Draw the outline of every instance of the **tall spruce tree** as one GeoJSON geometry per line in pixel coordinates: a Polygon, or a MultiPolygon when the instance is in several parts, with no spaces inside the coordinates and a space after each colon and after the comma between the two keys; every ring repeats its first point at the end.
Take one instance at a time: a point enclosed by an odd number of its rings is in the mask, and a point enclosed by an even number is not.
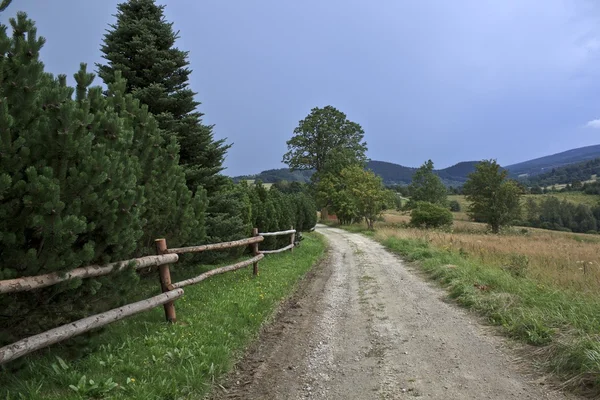
{"type": "Polygon", "coordinates": [[[167,22],[164,16],[164,6],[159,5],[153,0],[130,0],[118,5],[117,20],[104,36],[104,44],[100,47],[107,64],[97,64],[99,75],[107,84],[114,82],[116,69],[120,71],[127,82],[126,90],[142,102],[155,117],[167,140],[169,135],[175,135],[180,145],[180,163],[185,167],[188,186],[195,192],[198,186],[204,187],[210,196],[226,184],[220,174],[226,152],[230,146],[223,140],[214,140],[211,126],[202,124],[202,113],[196,110],[200,103],[194,99],[195,93],[189,87],[189,75],[193,72],[189,69],[188,52],[179,49],[174,45],[179,36],[173,29],[173,23],[167,22]]]}
{"type": "MultiPolygon", "coordinates": [[[[97,65],[101,78],[109,85],[114,84],[117,70],[126,81],[125,90],[141,102],[156,119],[163,135],[162,142],[168,145],[170,157],[174,157],[172,150],[177,148],[179,154],[178,160],[185,172],[187,186],[195,194],[196,214],[211,235],[190,238],[190,242],[198,243],[202,241],[224,241],[248,235],[248,225],[238,216],[244,213],[244,203],[232,196],[229,180],[221,174],[225,153],[232,146],[223,140],[215,140],[212,132],[213,126],[203,125],[201,118],[203,114],[196,110],[200,103],[194,100],[195,93],[189,88],[189,68],[188,53],[175,47],[178,36],[164,16],[164,6],[157,5],[154,0],[130,0],[118,5],[117,20],[110,28],[104,38],[104,43],[101,48],[107,63],[97,65]],[[223,236],[216,233],[223,232],[222,224],[229,226],[223,236]],[[178,148],[173,142],[174,138],[178,143],[178,148]],[[204,214],[198,214],[203,208],[204,214]]],[[[156,164],[151,170],[154,174],[162,172],[156,164]]],[[[152,188],[146,187],[148,197],[152,188]]]]}

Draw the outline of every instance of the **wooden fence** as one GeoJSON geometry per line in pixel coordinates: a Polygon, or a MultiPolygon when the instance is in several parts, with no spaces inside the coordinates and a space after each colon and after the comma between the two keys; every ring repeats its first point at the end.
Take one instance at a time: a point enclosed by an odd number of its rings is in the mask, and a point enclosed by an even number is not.
{"type": "Polygon", "coordinates": [[[43,288],[74,279],[96,277],[106,275],[127,268],[141,269],[145,268],[158,267],[162,294],[82,319],[21,340],[0,348],[0,365],[9,362],[30,353],[48,346],[150,309],[163,305],[165,310],[165,317],[168,322],[176,323],[176,316],[174,302],[184,294],[183,287],[196,284],[212,276],[244,268],[252,264],[254,276],[258,274],[258,262],[267,254],[293,250],[296,230],[292,229],[286,231],[259,233],[255,227],[250,238],[235,241],[220,243],[169,249],[165,239],[155,240],[157,255],[116,262],[102,266],[94,265],[75,269],[66,273],[53,273],[0,281],[0,294],[7,294],[43,288]],[[243,246],[251,246],[253,257],[235,264],[211,270],[197,276],[172,284],[169,265],[177,262],[180,254],[228,249],[243,246]],[[281,235],[291,235],[290,244],[278,250],[260,251],[259,244],[267,236],[279,236],[281,235]]]}

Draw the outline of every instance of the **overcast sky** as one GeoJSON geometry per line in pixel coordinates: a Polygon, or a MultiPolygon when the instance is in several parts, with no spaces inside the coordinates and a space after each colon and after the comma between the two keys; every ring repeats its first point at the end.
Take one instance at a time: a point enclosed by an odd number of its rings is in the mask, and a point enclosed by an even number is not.
{"type": "MultiPolygon", "coordinates": [[[[180,33],[179,48],[189,51],[192,73],[191,86],[197,92],[206,124],[215,124],[215,136],[234,143],[226,161],[228,175],[248,174],[282,166],[281,159],[294,127],[315,106],[333,105],[364,127],[370,158],[416,167],[430,157],[440,169],[460,161],[496,158],[502,166],[577,147],[600,143],[600,2],[593,0],[313,0],[295,1],[269,0],[182,0],[167,2],[166,15],[180,33]]],[[[39,34],[48,40],[41,56],[49,72],[73,74],[81,61],[91,65],[100,60],[99,48],[106,25],[113,21],[117,0],[16,0],[0,18],[3,22],[21,9],[37,22],[39,34]]]]}

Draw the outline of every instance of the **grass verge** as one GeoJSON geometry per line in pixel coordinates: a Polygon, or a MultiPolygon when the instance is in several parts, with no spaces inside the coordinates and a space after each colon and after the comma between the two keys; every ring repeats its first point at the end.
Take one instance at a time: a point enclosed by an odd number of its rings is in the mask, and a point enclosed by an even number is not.
{"type": "Polygon", "coordinates": [[[348,230],[355,232],[362,232],[382,243],[385,247],[409,261],[413,261],[433,279],[437,281],[449,291],[449,295],[461,305],[477,312],[487,318],[491,324],[499,326],[510,337],[533,346],[534,360],[547,370],[555,374],[569,388],[595,398],[600,395],[600,297],[546,284],[522,275],[519,270],[484,264],[480,260],[449,247],[440,248],[421,238],[396,237],[390,229],[381,232],[365,231],[361,226],[351,226],[348,230]]]}
{"type": "MultiPolygon", "coordinates": [[[[186,287],[184,297],[176,302],[178,324],[170,325],[165,323],[162,307],[150,311],[111,325],[90,339],[87,357],[69,359],[68,343],[55,346],[44,353],[30,356],[22,364],[24,368],[14,373],[3,372],[0,376],[0,399],[86,399],[90,398],[113,399],[199,399],[208,392],[213,382],[227,372],[246,347],[258,334],[262,325],[270,318],[281,301],[292,292],[296,284],[324,254],[325,242],[318,233],[305,234],[301,245],[292,252],[270,255],[259,263],[260,272],[258,277],[252,278],[251,267],[217,276],[198,285],[186,287]]],[[[172,272],[173,282],[197,275],[213,267],[197,266],[192,268],[178,269],[172,272]]],[[[156,290],[157,282],[141,282],[149,287],[140,289],[149,293],[156,290]]]]}

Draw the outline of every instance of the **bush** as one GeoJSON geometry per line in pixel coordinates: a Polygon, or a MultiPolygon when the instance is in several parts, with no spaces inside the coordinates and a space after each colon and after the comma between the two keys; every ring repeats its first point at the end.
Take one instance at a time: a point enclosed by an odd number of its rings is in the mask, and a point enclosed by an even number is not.
{"type": "Polygon", "coordinates": [[[461,211],[461,207],[459,202],[455,200],[451,200],[449,203],[449,207],[450,211],[455,212],[459,212],[461,211]]]}
{"type": "Polygon", "coordinates": [[[445,207],[426,202],[417,202],[411,213],[411,226],[416,227],[434,228],[448,226],[452,224],[453,220],[453,216],[449,210],[445,207]]]}

